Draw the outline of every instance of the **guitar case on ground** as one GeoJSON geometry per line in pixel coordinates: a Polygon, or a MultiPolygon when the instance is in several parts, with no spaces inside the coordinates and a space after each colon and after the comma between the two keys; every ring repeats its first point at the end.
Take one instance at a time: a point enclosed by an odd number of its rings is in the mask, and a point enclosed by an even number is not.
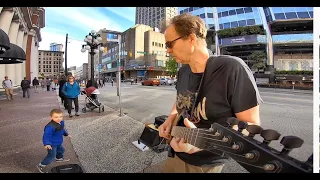
{"type": "Polygon", "coordinates": [[[64,164],[66,165],[62,165],[54,167],[51,169],[51,173],[84,173],[84,172],[80,165],[76,164],[64,164]]]}

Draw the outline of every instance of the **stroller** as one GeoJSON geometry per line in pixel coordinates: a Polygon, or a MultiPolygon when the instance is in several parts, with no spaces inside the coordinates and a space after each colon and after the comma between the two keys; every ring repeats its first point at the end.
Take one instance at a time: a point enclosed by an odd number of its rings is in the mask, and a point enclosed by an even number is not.
{"type": "Polygon", "coordinates": [[[83,109],[82,107],[82,112],[85,113],[87,112],[87,108],[88,109],[91,111],[97,108],[99,108],[99,114],[101,111],[104,112],[104,105],[101,104],[97,96],[100,93],[98,89],[92,86],[87,88],[85,88],[82,92],[81,90],[81,94],[86,96],[85,101],[85,105],[83,109]]]}

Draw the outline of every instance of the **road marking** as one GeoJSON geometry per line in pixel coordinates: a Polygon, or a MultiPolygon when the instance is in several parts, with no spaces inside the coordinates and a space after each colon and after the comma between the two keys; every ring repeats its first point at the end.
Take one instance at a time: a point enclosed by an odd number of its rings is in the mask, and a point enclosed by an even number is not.
{"type": "Polygon", "coordinates": [[[294,98],[282,97],[273,96],[269,96],[264,95],[260,96],[263,98],[261,99],[265,98],[269,98],[273,99],[271,98],[285,100],[298,101],[302,101],[306,102],[313,103],[313,100],[311,99],[306,99],[296,98],[298,97],[294,98]]]}
{"type": "Polygon", "coordinates": [[[287,104],[273,103],[264,101],[263,105],[264,104],[274,105],[283,106],[288,106],[291,107],[289,106],[302,107],[311,107],[306,105],[301,105],[287,104]]]}

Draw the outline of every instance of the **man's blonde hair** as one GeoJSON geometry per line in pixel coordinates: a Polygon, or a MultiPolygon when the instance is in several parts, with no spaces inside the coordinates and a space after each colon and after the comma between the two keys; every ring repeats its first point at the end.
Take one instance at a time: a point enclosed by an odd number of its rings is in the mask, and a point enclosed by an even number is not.
{"type": "MultiPolygon", "coordinates": [[[[178,15],[172,18],[169,22],[165,20],[162,21],[162,30],[163,32],[165,27],[165,29],[170,25],[174,25],[175,30],[179,36],[183,36],[187,36],[193,33],[199,38],[205,40],[207,35],[207,31],[206,26],[204,22],[200,17],[192,15],[188,13],[183,13],[185,14],[178,15]]],[[[187,37],[185,37],[186,40],[187,37]]]]}

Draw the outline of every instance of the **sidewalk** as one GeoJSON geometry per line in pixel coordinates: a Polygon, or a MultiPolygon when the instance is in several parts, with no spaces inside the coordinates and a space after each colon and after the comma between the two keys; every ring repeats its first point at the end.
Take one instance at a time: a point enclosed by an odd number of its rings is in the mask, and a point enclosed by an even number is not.
{"type": "MultiPolygon", "coordinates": [[[[144,128],[144,124],[125,115],[119,118],[119,112],[112,109],[107,106],[107,102],[102,102],[105,106],[105,111],[100,113],[95,109],[91,112],[82,113],[81,110],[84,106],[85,95],[81,95],[79,98],[79,112],[80,116],[69,118],[68,115],[67,110],[65,110],[65,121],[67,130],[73,137],[71,140],[75,151],[83,167],[87,173],[117,173],[156,172],[160,173],[162,170],[162,163],[167,157],[167,152],[165,152],[158,154],[150,150],[143,152],[134,146],[131,142],[138,140],[141,135],[144,128]]],[[[60,108],[64,110],[64,108],[59,99],[60,108]]],[[[71,113],[74,114],[75,110],[74,108],[71,113]]]]}
{"type": "MultiPolygon", "coordinates": [[[[44,127],[50,120],[49,112],[54,108],[60,108],[54,91],[35,93],[30,89],[30,98],[22,98],[22,92],[20,91],[15,94],[13,101],[7,101],[5,96],[0,96],[0,140],[1,144],[0,149],[0,173],[38,173],[36,166],[46,155],[46,151],[43,146],[42,142],[42,138],[44,127]]],[[[65,157],[70,159],[69,163],[80,163],[73,149],[71,142],[69,138],[64,138],[64,145],[66,150],[65,157]]],[[[45,169],[49,172],[52,167],[63,164],[54,162],[45,169]]]]}

